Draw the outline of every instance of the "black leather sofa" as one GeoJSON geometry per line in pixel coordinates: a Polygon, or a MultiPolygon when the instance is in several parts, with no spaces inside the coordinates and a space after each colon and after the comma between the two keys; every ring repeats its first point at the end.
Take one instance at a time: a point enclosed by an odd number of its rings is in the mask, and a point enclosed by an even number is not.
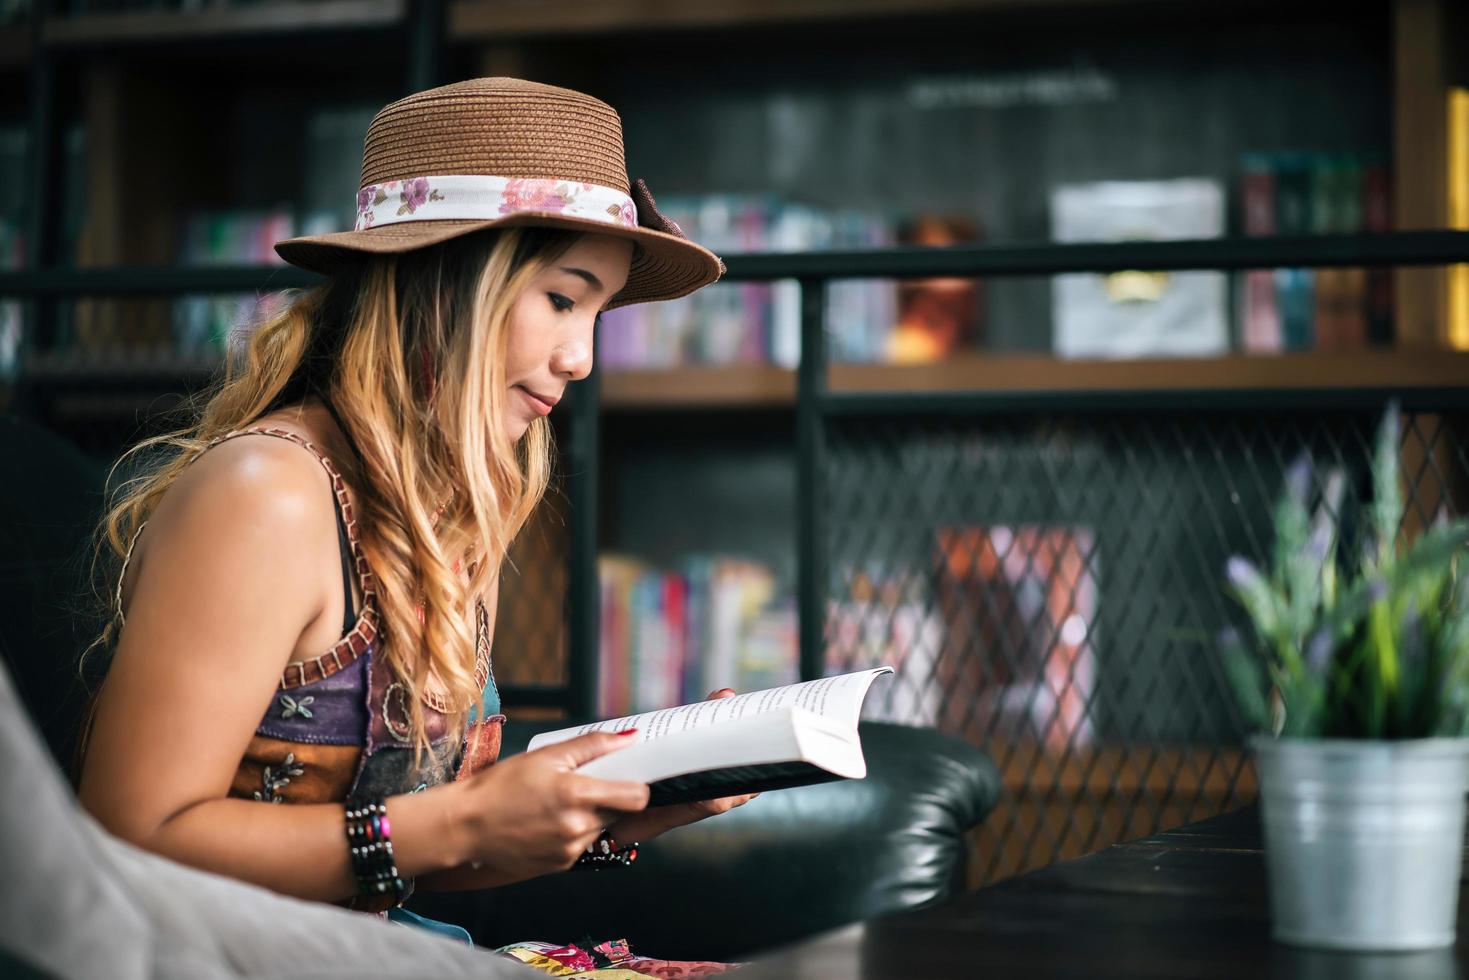
{"type": "MultiPolygon", "coordinates": [[[[735,960],[836,926],[934,902],[963,887],[967,831],[981,821],[993,805],[1000,785],[994,765],[981,750],[933,730],[866,722],[861,727],[868,778],[771,792],[732,812],[671,832],[644,847],[633,867],[550,876],[487,892],[418,894],[408,903],[415,912],[465,925],[480,946],[498,946],[520,940],[628,939],[635,951],[668,958],[735,960]]],[[[536,732],[564,726],[561,722],[508,725],[504,752],[519,752],[536,732]]]]}
{"type": "MultiPolygon", "coordinates": [[[[841,924],[933,902],[962,886],[966,857],[965,836],[992,808],[999,786],[995,767],[982,751],[934,731],[882,724],[863,724],[863,740],[871,774],[865,779],[768,793],[737,811],[668,834],[647,846],[632,869],[552,876],[493,891],[415,895],[410,906],[425,915],[460,923],[485,947],[528,939],[627,938],[636,950],[667,958],[734,959],[841,924]]],[[[79,599],[89,537],[100,511],[102,470],[42,428],[0,416],[0,457],[8,460],[8,478],[0,483],[0,656],[8,662],[22,697],[60,765],[67,766],[82,702],[75,679],[76,653],[98,625],[86,620],[79,599]]],[[[566,722],[507,725],[504,754],[521,751],[534,734],[566,722]]]]}

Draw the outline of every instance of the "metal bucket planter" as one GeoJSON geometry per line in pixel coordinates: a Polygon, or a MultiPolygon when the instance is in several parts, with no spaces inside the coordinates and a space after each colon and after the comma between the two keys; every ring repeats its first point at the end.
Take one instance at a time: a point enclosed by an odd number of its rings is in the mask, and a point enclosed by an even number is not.
{"type": "Polygon", "coordinates": [[[1432,949],[1453,944],[1464,839],[1466,783],[1469,779],[1469,739],[1424,739],[1398,742],[1338,739],[1279,739],[1260,737],[1251,740],[1257,759],[1274,936],[1282,942],[1318,948],[1387,951],[1432,949]]]}

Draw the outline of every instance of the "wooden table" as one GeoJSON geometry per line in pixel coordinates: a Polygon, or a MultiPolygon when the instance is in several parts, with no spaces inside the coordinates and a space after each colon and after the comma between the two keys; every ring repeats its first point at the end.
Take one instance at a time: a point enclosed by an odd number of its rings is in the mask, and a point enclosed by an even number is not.
{"type": "Polygon", "coordinates": [[[1299,977],[1326,980],[1469,977],[1469,932],[1462,881],[1458,932],[1467,939],[1452,949],[1416,954],[1345,954],[1296,949],[1271,941],[1258,811],[1253,807],[1111,848],[1097,854],[1059,864],[957,897],[940,905],[852,926],[762,958],[737,975],[743,978],[860,978],[875,980],[1026,977],[1209,978],[1299,977]]]}

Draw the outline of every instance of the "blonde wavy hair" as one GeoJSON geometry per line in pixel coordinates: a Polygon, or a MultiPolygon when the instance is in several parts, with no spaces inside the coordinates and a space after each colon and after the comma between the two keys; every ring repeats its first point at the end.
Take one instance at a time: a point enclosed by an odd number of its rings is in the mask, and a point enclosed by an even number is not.
{"type": "MultiPolygon", "coordinates": [[[[184,428],[137,443],[117,464],[141,464],[142,473],[120,483],[99,530],[98,557],[108,568],[99,574],[117,585],[128,545],[182,472],[214,439],[319,392],[339,410],[362,459],[337,461],[354,493],[364,552],[376,579],[382,643],[380,655],[404,687],[419,751],[429,748],[420,699],[431,675],[444,692],[454,732],[459,732],[481,693],[476,680],[476,602],[497,575],[506,552],[548,487],[552,467],[553,435],[547,419],[537,419],[515,443],[505,435],[506,353],[512,309],[532,279],[565,253],[578,234],[549,228],[512,228],[472,235],[413,253],[366,258],[315,289],[301,293],[283,312],[258,326],[184,428]]],[[[91,649],[112,649],[122,623],[114,614],[91,649]]]]}

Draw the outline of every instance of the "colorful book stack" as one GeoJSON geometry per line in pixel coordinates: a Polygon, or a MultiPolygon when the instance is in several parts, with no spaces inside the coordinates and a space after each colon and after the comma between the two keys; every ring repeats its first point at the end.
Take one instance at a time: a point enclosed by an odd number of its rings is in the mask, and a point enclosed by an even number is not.
{"type": "Polygon", "coordinates": [[[864,704],[863,718],[911,725],[934,726],[941,724],[944,699],[944,680],[940,673],[940,656],[945,646],[946,627],[932,598],[916,593],[915,585],[925,577],[915,570],[886,562],[869,569],[843,568],[838,587],[841,598],[832,598],[827,602],[825,669],[827,676],[884,665],[893,667],[896,675],[869,696],[864,704]]]}
{"type": "Polygon", "coordinates": [[[633,558],[615,555],[599,558],[601,613],[599,636],[601,678],[597,712],[605,718],[695,701],[724,686],[749,692],[796,680],[796,629],[793,603],[778,596],[774,573],[758,562],[723,556],[691,556],[678,571],[660,569],[633,558]]]}
{"type": "MultiPolygon", "coordinates": [[[[195,212],[185,221],[179,253],[179,263],[194,266],[239,266],[283,264],[272,248],[275,242],[293,235],[294,221],[290,209],[283,208],[267,211],[228,210],[195,212]]],[[[188,357],[209,356],[225,352],[232,334],[278,312],[283,300],[279,292],[259,295],[235,295],[189,296],[176,301],[173,308],[173,340],[176,353],[188,357]]]]}
{"type": "Polygon", "coordinates": [[[943,686],[945,704],[963,706],[963,714],[945,721],[944,728],[974,738],[1000,738],[1041,743],[1056,751],[1091,744],[1096,736],[1092,714],[1098,679],[1096,630],[1100,599],[1098,546],[1094,532],[1087,527],[1060,525],[942,527],[936,534],[937,607],[945,625],[943,667],[930,683],[943,686]]]}
{"type": "MultiPolygon", "coordinates": [[[[794,280],[771,283],[720,283],[679,301],[623,307],[603,316],[597,354],[602,365],[613,368],[651,368],[695,364],[772,364],[793,368],[799,360],[800,296],[794,280]]],[[[715,195],[706,197],[670,198],[659,202],[659,209],[693,238],[721,255],[757,251],[796,252],[817,249],[879,247],[893,243],[893,223],[880,216],[860,211],[826,211],[761,195],[715,195]]],[[[828,326],[836,358],[863,362],[880,359],[895,320],[895,286],[891,281],[864,280],[832,283],[828,297],[828,326]]]]}
{"type": "MultiPolygon", "coordinates": [[[[1281,268],[1245,272],[1240,281],[1241,346],[1251,353],[1315,350],[1347,350],[1392,342],[1391,270],[1281,268]]],[[[1327,234],[1390,230],[1389,177],[1386,167],[1367,157],[1355,155],[1277,154],[1248,156],[1243,160],[1240,188],[1243,233],[1248,236],[1327,234]]]]}

